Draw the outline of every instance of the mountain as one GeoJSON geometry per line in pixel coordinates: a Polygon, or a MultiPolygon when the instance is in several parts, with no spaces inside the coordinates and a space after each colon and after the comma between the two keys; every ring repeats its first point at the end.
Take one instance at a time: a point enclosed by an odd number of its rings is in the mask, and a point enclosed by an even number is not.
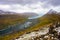
{"type": "Polygon", "coordinates": [[[10,14],[14,12],[12,12],[4,11],[0,10],[0,15],[5,14],[10,14]]]}
{"type": "Polygon", "coordinates": [[[8,11],[4,11],[0,10],[0,29],[6,28],[7,26],[12,25],[19,23],[21,23],[27,20],[29,18],[27,17],[37,16],[37,14],[35,13],[30,12],[22,13],[17,13],[8,11]]]}
{"type": "Polygon", "coordinates": [[[57,13],[58,12],[52,9],[48,11],[47,14],[57,13]]]}
{"type": "MultiPolygon", "coordinates": [[[[14,38],[19,37],[19,35],[25,34],[31,32],[35,31],[33,32],[40,30],[41,26],[43,28],[48,26],[49,27],[48,25],[52,23],[60,22],[60,14],[59,16],[60,13],[56,12],[52,10],[51,10],[46,13],[46,14],[41,17],[40,17],[37,19],[35,20],[38,20],[38,23],[32,26],[25,30],[21,31],[19,31],[10,35],[4,36],[3,40],[4,39],[5,40],[6,38],[6,40],[9,39],[7,40],[14,38]],[[7,38],[7,37],[8,37],[9,38],[7,38]]],[[[23,14],[25,15],[24,12],[23,14]]],[[[27,15],[27,14],[26,13],[26,15],[27,15]]],[[[28,15],[29,15],[29,14],[28,13],[28,15]]],[[[14,18],[15,18],[15,17],[14,16],[14,18]]],[[[10,18],[9,19],[10,21],[10,18]]],[[[24,18],[23,17],[23,19],[24,19],[24,18]]],[[[3,20],[3,19],[2,18],[2,20],[3,20]]],[[[14,20],[13,19],[13,21],[14,21],[14,20]]],[[[4,23],[4,22],[3,21],[3,23],[4,23]]],[[[3,25],[3,24],[2,23],[2,25],[3,25]]],[[[42,29],[41,28],[41,30],[42,30],[42,29]]]]}
{"type": "Polygon", "coordinates": [[[3,15],[8,14],[17,14],[22,15],[27,17],[38,16],[38,14],[31,12],[19,13],[12,12],[8,11],[4,11],[0,10],[0,15],[5,14],[3,15]]]}
{"type": "Polygon", "coordinates": [[[31,17],[38,16],[38,14],[31,12],[24,12],[26,13],[21,13],[21,15],[23,15],[27,17],[31,17]]]}
{"type": "Polygon", "coordinates": [[[0,15],[0,30],[6,28],[11,25],[14,25],[18,23],[24,23],[22,22],[26,21],[27,18],[24,16],[16,14],[6,14],[4,15],[0,15]]]}
{"type": "Polygon", "coordinates": [[[50,11],[52,10],[49,11],[44,15],[41,17],[40,17],[37,19],[35,20],[38,20],[38,23],[30,28],[29,28],[25,31],[31,32],[29,31],[34,31],[40,29],[42,27],[43,28],[48,26],[48,28],[50,24],[51,26],[51,24],[59,22],[60,24],[60,15],[58,13],[60,12],[50,11]]]}
{"type": "Polygon", "coordinates": [[[41,22],[41,24],[44,24],[53,23],[56,22],[54,23],[59,22],[60,22],[60,14],[59,16],[60,13],[53,10],[48,11],[45,15],[44,15],[40,18],[39,18],[41,22]]]}

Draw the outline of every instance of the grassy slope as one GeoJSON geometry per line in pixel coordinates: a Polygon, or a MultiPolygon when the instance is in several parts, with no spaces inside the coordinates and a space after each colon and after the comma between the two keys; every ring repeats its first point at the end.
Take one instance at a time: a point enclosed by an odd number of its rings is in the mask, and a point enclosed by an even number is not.
{"type": "Polygon", "coordinates": [[[15,25],[13,24],[21,23],[27,19],[21,15],[15,14],[10,15],[12,14],[7,14],[5,15],[0,15],[0,29],[6,28],[10,25],[15,25]]]}
{"type": "Polygon", "coordinates": [[[32,27],[29,28],[23,31],[18,31],[20,32],[13,33],[13,36],[12,34],[4,36],[2,39],[3,40],[11,40],[12,38],[16,39],[15,38],[27,32],[31,32],[32,31],[37,30],[41,27],[44,26],[49,25],[54,22],[59,21],[60,21],[60,15],[56,14],[47,14],[45,15],[40,18],[38,18],[38,19],[40,23],[37,24],[32,27]]]}

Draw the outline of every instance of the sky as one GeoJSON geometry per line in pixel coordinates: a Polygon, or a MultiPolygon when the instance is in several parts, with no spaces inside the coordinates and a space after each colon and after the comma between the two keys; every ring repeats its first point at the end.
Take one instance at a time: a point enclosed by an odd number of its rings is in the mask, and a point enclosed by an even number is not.
{"type": "Polygon", "coordinates": [[[33,12],[39,14],[43,14],[47,13],[50,9],[56,10],[56,11],[60,12],[60,0],[0,0],[0,10],[9,11],[20,13],[29,12],[33,12]]]}

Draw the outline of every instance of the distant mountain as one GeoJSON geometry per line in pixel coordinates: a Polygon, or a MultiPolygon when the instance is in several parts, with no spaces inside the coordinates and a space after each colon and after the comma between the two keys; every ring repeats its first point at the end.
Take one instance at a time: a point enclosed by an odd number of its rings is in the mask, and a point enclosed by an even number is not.
{"type": "Polygon", "coordinates": [[[40,20],[38,22],[40,23],[38,23],[31,28],[28,29],[28,31],[32,31],[37,30],[42,27],[42,28],[47,27],[49,27],[50,24],[51,26],[52,22],[54,24],[59,22],[60,24],[60,14],[59,16],[60,13],[53,10],[51,10],[46,13],[46,14],[36,20],[40,20]]]}
{"type": "Polygon", "coordinates": [[[38,14],[31,12],[19,13],[12,12],[8,11],[4,11],[0,10],[0,15],[5,14],[3,15],[8,14],[17,14],[22,15],[27,17],[38,16],[38,14]]]}
{"type": "Polygon", "coordinates": [[[4,14],[4,11],[0,10],[0,14],[4,14]]]}
{"type": "Polygon", "coordinates": [[[8,25],[13,25],[19,23],[21,23],[27,20],[29,18],[27,17],[37,16],[37,14],[35,13],[30,12],[22,13],[17,13],[13,12],[5,11],[0,10],[0,29],[6,28],[8,25]]]}
{"type": "Polygon", "coordinates": [[[47,14],[57,13],[58,12],[52,9],[48,11],[47,14]]]}
{"type": "Polygon", "coordinates": [[[38,16],[38,14],[31,12],[27,12],[23,13],[20,13],[23,15],[27,17],[31,17],[38,16]]]}
{"type": "Polygon", "coordinates": [[[51,10],[48,12],[40,18],[41,21],[46,24],[47,23],[59,22],[60,22],[60,14],[59,16],[60,13],[56,11],[52,10],[51,10]]]}

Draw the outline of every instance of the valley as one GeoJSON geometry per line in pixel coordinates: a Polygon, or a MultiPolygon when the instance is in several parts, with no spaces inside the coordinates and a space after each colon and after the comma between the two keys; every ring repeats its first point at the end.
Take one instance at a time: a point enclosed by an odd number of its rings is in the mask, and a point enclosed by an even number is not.
{"type": "MultiPolygon", "coordinates": [[[[57,28],[59,30],[58,27],[60,27],[59,25],[60,25],[60,13],[57,12],[53,10],[53,11],[50,10],[49,12],[46,13],[46,14],[40,17],[40,16],[37,17],[37,16],[32,16],[31,17],[29,16],[28,18],[27,16],[24,15],[24,16],[22,15],[21,18],[23,17],[23,19],[24,21],[21,20],[21,23],[19,19],[17,20],[17,23],[14,23],[14,25],[9,25],[9,26],[6,26],[6,28],[3,28],[0,30],[0,35],[2,35],[0,36],[0,39],[2,39],[2,40],[35,40],[36,39],[36,40],[40,40],[40,38],[42,34],[44,36],[44,35],[50,35],[51,33],[48,32],[52,24],[52,27],[54,27],[55,24],[55,28],[54,29],[57,28]],[[23,38],[19,37],[22,36],[23,38]],[[22,35],[25,35],[25,36],[22,36],[22,35]],[[34,34],[33,36],[32,34],[34,34]],[[33,37],[33,39],[31,37],[33,37]],[[35,36],[38,35],[38,36],[35,36]],[[26,37],[26,39],[25,38],[26,37]],[[25,19],[26,18],[26,19],[25,19]],[[18,20],[19,20],[19,21],[18,20]],[[57,27],[56,27],[57,26],[57,27]],[[47,27],[47,28],[46,27],[47,27]],[[46,29],[45,29],[46,28],[46,29]],[[47,32],[47,33],[46,32],[47,32]],[[31,34],[32,33],[32,34],[31,34]],[[46,34],[45,33],[46,33],[46,34]],[[31,35],[30,34],[31,34],[31,35]],[[21,38],[21,39],[20,38],[21,38]]],[[[12,19],[15,18],[16,16],[15,16],[12,19]]],[[[16,21],[13,20],[14,22],[16,22],[16,21]]],[[[19,16],[16,19],[19,18],[19,16]]],[[[41,40],[43,39],[44,40],[42,37],[41,40]]],[[[12,15],[9,14],[10,16],[12,15]]],[[[60,36],[57,34],[58,36],[60,36]]],[[[53,29],[50,29],[53,30],[53,29]]],[[[54,32],[53,35],[54,35],[54,32]]],[[[50,39],[48,38],[48,39],[50,39]]],[[[17,14],[16,14],[17,15],[17,14]]],[[[4,18],[3,19],[4,19],[4,18]]],[[[9,18],[10,19],[10,18],[9,18]]],[[[12,23],[12,22],[11,22],[12,23]]],[[[6,24],[6,23],[5,23],[6,24]]],[[[60,32],[59,32],[60,33],[60,32]]],[[[50,36],[49,36],[50,37],[50,36]]],[[[47,40],[47,39],[46,39],[47,40]]],[[[51,40],[52,40],[52,39],[51,40]]]]}

